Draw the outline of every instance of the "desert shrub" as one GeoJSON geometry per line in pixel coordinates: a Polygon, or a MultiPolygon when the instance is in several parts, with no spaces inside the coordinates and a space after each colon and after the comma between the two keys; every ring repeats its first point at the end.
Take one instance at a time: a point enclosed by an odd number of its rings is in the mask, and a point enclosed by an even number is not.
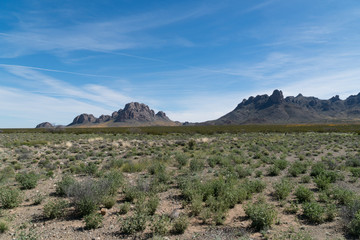
{"type": "Polygon", "coordinates": [[[295,195],[298,201],[301,202],[310,202],[314,197],[314,196],[313,192],[309,189],[302,185],[300,185],[295,191],[295,195]]]}
{"type": "Polygon", "coordinates": [[[178,164],[179,168],[181,168],[187,165],[189,159],[188,158],[185,154],[180,153],[176,153],[175,155],[175,159],[178,164]]]}
{"type": "Polygon", "coordinates": [[[301,182],[304,183],[310,183],[311,181],[311,177],[309,175],[305,175],[301,177],[301,182]]]}
{"type": "Polygon", "coordinates": [[[318,162],[316,163],[312,166],[310,175],[314,177],[320,176],[319,175],[324,173],[326,169],[324,164],[322,162],[318,162]]]}
{"type": "Polygon", "coordinates": [[[307,164],[299,161],[295,161],[290,167],[288,170],[288,174],[289,172],[290,176],[297,177],[298,175],[306,173],[307,168],[307,164]]]}
{"type": "Polygon", "coordinates": [[[128,202],[133,202],[137,199],[144,195],[144,192],[139,189],[135,186],[128,186],[124,188],[124,200],[128,202]]]}
{"type": "Polygon", "coordinates": [[[10,166],[8,166],[6,167],[1,170],[0,171],[0,183],[2,184],[8,181],[9,181],[9,179],[14,177],[15,176],[15,172],[13,168],[10,166]]]}
{"type": "Polygon", "coordinates": [[[325,210],[320,204],[314,201],[309,201],[311,202],[305,202],[303,205],[303,216],[307,219],[312,223],[320,223],[324,220],[324,216],[325,210]]]}
{"type": "Polygon", "coordinates": [[[214,167],[221,162],[221,156],[217,155],[213,156],[210,156],[207,160],[208,165],[213,168],[214,167]]]}
{"type": "Polygon", "coordinates": [[[191,199],[190,206],[190,210],[192,215],[197,216],[199,215],[203,208],[203,200],[202,202],[203,197],[200,195],[196,195],[191,199]]]}
{"type": "Polygon", "coordinates": [[[103,216],[101,214],[94,212],[90,214],[85,216],[84,218],[85,224],[85,229],[93,229],[100,228],[102,226],[103,216]]]}
{"type": "Polygon", "coordinates": [[[32,189],[36,187],[38,182],[39,176],[33,172],[28,172],[30,173],[20,173],[16,175],[16,181],[19,182],[22,189],[32,189]]]}
{"type": "Polygon", "coordinates": [[[114,170],[112,170],[104,175],[102,179],[103,182],[107,185],[107,189],[110,195],[115,195],[120,187],[123,185],[124,181],[122,173],[118,171],[114,170]]]}
{"type": "Polygon", "coordinates": [[[9,228],[7,223],[3,221],[0,221],[0,233],[2,233],[6,232],[9,228]]]}
{"type": "Polygon", "coordinates": [[[191,160],[190,163],[189,167],[191,172],[196,172],[202,170],[204,167],[204,162],[203,160],[198,158],[195,158],[191,160]]]}
{"type": "Polygon", "coordinates": [[[69,175],[64,175],[61,181],[57,182],[56,187],[56,195],[61,196],[66,196],[67,192],[67,191],[69,187],[70,186],[75,183],[75,179],[69,175]]]}
{"type": "Polygon", "coordinates": [[[3,208],[7,209],[11,209],[16,207],[19,206],[22,201],[22,194],[20,190],[16,188],[11,188],[7,187],[5,188],[1,188],[0,191],[0,200],[2,207],[3,208]]]}
{"type": "Polygon", "coordinates": [[[154,236],[162,236],[166,235],[169,231],[170,224],[170,220],[168,216],[164,215],[160,216],[155,216],[152,221],[151,230],[154,236]]]}
{"type": "Polygon", "coordinates": [[[236,172],[238,177],[240,178],[244,178],[248,176],[251,176],[252,174],[252,169],[250,168],[244,168],[243,166],[239,165],[238,164],[235,168],[235,172],[236,172]]]}
{"type": "Polygon", "coordinates": [[[285,159],[276,159],[274,162],[274,166],[280,169],[281,170],[287,169],[286,168],[288,165],[288,161],[285,159]]]}
{"type": "Polygon", "coordinates": [[[338,211],[337,212],[337,208],[335,204],[327,204],[325,208],[325,220],[328,221],[332,221],[334,220],[336,216],[338,211]]]}
{"type": "Polygon", "coordinates": [[[123,172],[132,173],[139,172],[143,171],[146,167],[146,162],[136,162],[128,161],[124,163],[122,169],[123,172]]]}
{"type": "Polygon", "coordinates": [[[274,223],[277,216],[277,213],[275,209],[272,205],[266,203],[258,202],[260,203],[249,204],[246,206],[245,211],[246,215],[249,217],[252,222],[251,226],[258,230],[261,230],[269,227],[274,223]]]}
{"type": "Polygon", "coordinates": [[[188,217],[184,214],[180,216],[173,221],[173,224],[171,232],[173,232],[175,234],[183,234],[187,228],[189,223],[188,217]]]}
{"type": "Polygon", "coordinates": [[[314,181],[316,185],[320,190],[324,190],[328,189],[331,183],[331,178],[326,176],[324,173],[319,175],[314,179],[314,181]]]}
{"type": "Polygon", "coordinates": [[[42,202],[45,198],[45,196],[39,193],[35,193],[37,194],[32,198],[34,198],[33,203],[34,205],[38,205],[42,203],[42,202]]]}
{"type": "Polygon", "coordinates": [[[349,159],[346,161],[346,165],[352,167],[360,167],[360,158],[359,156],[357,157],[353,157],[349,159]]]}
{"type": "Polygon", "coordinates": [[[102,199],[102,204],[103,204],[105,208],[110,209],[116,204],[116,200],[115,197],[111,196],[105,196],[103,200],[102,199]]]}
{"type": "Polygon", "coordinates": [[[153,195],[151,196],[150,196],[146,204],[147,214],[152,215],[154,215],[159,204],[159,199],[157,195],[153,195]]]}
{"type": "Polygon", "coordinates": [[[91,179],[80,182],[77,182],[71,185],[68,189],[68,196],[72,199],[72,203],[74,204],[76,212],[81,216],[87,215],[95,211],[99,206],[104,198],[109,195],[110,187],[107,181],[97,181],[91,179]]]}
{"type": "Polygon", "coordinates": [[[123,215],[127,213],[128,213],[128,210],[129,212],[131,206],[129,202],[124,202],[126,203],[121,204],[119,208],[119,214],[123,215]]]}
{"type": "Polygon", "coordinates": [[[263,191],[266,187],[266,183],[260,180],[256,179],[256,180],[247,181],[245,182],[245,186],[249,194],[250,193],[259,193],[263,191]]]}
{"type": "Polygon", "coordinates": [[[358,211],[355,215],[353,219],[350,222],[348,226],[348,232],[355,237],[360,237],[360,212],[358,211]]]}
{"type": "Polygon", "coordinates": [[[353,177],[359,178],[360,176],[360,168],[351,168],[350,171],[352,173],[353,177]]]}
{"type": "Polygon", "coordinates": [[[355,198],[355,194],[353,191],[346,189],[338,188],[334,188],[331,193],[332,193],[332,197],[333,199],[338,201],[338,204],[343,205],[347,205],[351,203],[354,199],[355,198]]]}
{"type": "Polygon", "coordinates": [[[287,198],[291,192],[293,187],[291,183],[287,180],[286,179],[282,179],[281,181],[274,184],[273,186],[275,190],[274,194],[277,199],[279,200],[283,200],[287,198]]]}
{"type": "Polygon", "coordinates": [[[107,169],[119,169],[123,166],[124,162],[124,160],[122,159],[112,158],[106,166],[107,169]]]}
{"type": "Polygon", "coordinates": [[[98,171],[98,167],[95,163],[91,162],[87,164],[84,168],[84,173],[85,173],[92,176],[96,175],[98,171]]]}
{"type": "Polygon", "coordinates": [[[145,214],[137,212],[134,215],[124,219],[123,220],[121,224],[121,232],[125,234],[132,234],[137,232],[141,232],[145,230],[146,226],[147,217],[146,214],[145,214]]]}
{"type": "Polygon", "coordinates": [[[68,206],[68,202],[64,200],[60,199],[62,200],[57,200],[51,201],[45,204],[43,209],[43,213],[46,218],[53,219],[59,218],[64,216],[65,214],[65,210],[68,206]]]}
{"type": "Polygon", "coordinates": [[[273,165],[274,166],[270,166],[268,169],[268,175],[271,176],[277,176],[279,175],[281,170],[277,167],[273,165]]]}

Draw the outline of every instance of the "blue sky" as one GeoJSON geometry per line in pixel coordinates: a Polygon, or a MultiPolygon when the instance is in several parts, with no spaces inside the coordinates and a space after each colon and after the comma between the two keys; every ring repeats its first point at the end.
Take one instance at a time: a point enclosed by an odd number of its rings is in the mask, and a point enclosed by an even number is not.
{"type": "Polygon", "coordinates": [[[338,94],[342,98],[360,92],[360,2],[356,0],[226,0],[219,1],[127,0],[78,1],[67,0],[0,1],[0,128],[33,127],[40,122],[47,121],[57,124],[69,124],[76,115],[83,113],[110,114],[132,101],[142,102],[157,110],[165,111],[172,120],[185,121],[202,121],[215,119],[234,109],[243,98],[258,94],[270,94],[275,88],[283,90],[285,96],[301,94],[308,96],[315,96],[326,99],[338,94]]]}

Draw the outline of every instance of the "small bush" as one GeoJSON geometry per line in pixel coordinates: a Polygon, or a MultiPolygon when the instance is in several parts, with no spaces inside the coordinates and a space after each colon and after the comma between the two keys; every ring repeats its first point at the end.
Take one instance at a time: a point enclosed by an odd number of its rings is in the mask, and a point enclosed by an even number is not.
{"type": "Polygon", "coordinates": [[[33,172],[28,172],[30,173],[20,173],[16,175],[16,181],[19,182],[22,189],[32,189],[36,187],[37,185],[38,179],[39,179],[38,175],[33,172]]]}
{"type": "Polygon", "coordinates": [[[202,170],[204,167],[204,161],[201,159],[195,158],[191,160],[190,163],[189,167],[191,172],[196,172],[202,170]]]}
{"type": "Polygon", "coordinates": [[[124,202],[126,203],[121,204],[119,208],[119,214],[123,215],[127,213],[128,213],[128,210],[129,212],[131,206],[129,202],[124,202]]]}
{"type": "Polygon", "coordinates": [[[136,214],[123,220],[122,224],[121,225],[121,232],[125,234],[132,234],[136,232],[141,232],[145,230],[146,226],[147,217],[145,214],[136,212],[136,214]]]}
{"type": "Polygon", "coordinates": [[[271,176],[278,176],[280,174],[281,170],[277,167],[273,165],[274,166],[270,166],[268,169],[268,175],[271,176]]]}
{"type": "Polygon", "coordinates": [[[53,200],[55,201],[51,201],[44,205],[43,212],[44,216],[47,218],[52,219],[56,219],[64,216],[65,214],[65,210],[68,206],[68,203],[64,200],[53,200]]]}
{"type": "Polygon", "coordinates": [[[3,233],[7,231],[8,230],[8,226],[6,222],[0,221],[0,233],[3,233]]]}
{"type": "Polygon", "coordinates": [[[320,223],[324,220],[324,216],[325,210],[319,203],[312,201],[311,202],[307,202],[303,204],[303,213],[304,217],[308,219],[311,223],[320,223]]]}
{"type": "Polygon", "coordinates": [[[174,220],[172,228],[172,232],[175,234],[183,234],[187,228],[189,223],[188,217],[186,215],[182,215],[180,216],[174,220]]]}
{"type": "Polygon", "coordinates": [[[299,161],[297,161],[293,163],[288,170],[288,173],[293,177],[297,177],[298,175],[306,173],[307,168],[307,164],[303,163],[299,161]]]}
{"type": "Polygon", "coordinates": [[[317,176],[314,180],[315,183],[320,190],[324,190],[328,189],[331,183],[331,180],[329,176],[328,178],[325,174],[321,174],[317,176]]]}
{"type": "Polygon", "coordinates": [[[56,185],[56,195],[61,196],[66,196],[69,186],[70,186],[75,183],[75,179],[68,175],[64,175],[66,176],[63,176],[61,181],[59,181],[56,185]]]}
{"type": "Polygon", "coordinates": [[[85,229],[93,229],[100,228],[102,226],[103,216],[101,214],[97,213],[92,213],[84,217],[85,225],[85,229]]]}
{"type": "Polygon", "coordinates": [[[354,217],[350,222],[348,226],[348,232],[352,235],[356,237],[360,237],[360,212],[357,212],[354,217]]]}
{"type": "Polygon", "coordinates": [[[309,189],[302,185],[300,185],[295,191],[295,195],[297,199],[300,203],[305,202],[310,202],[314,197],[313,192],[309,189]]]}
{"type": "Polygon", "coordinates": [[[103,198],[102,204],[103,204],[105,208],[110,209],[116,204],[116,199],[112,196],[107,196],[103,198]]]}
{"type": "Polygon", "coordinates": [[[291,192],[293,187],[291,183],[287,180],[285,179],[283,179],[279,182],[274,184],[274,188],[275,190],[274,194],[277,199],[279,200],[283,200],[287,198],[291,192]]]}
{"type": "Polygon", "coordinates": [[[281,170],[287,169],[286,168],[288,165],[288,161],[285,159],[276,159],[274,162],[274,166],[280,169],[281,170]]]}
{"type": "Polygon", "coordinates": [[[19,206],[22,201],[22,195],[20,190],[16,188],[4,188],[0,189],[0,201],[3,208],[7,209],[11,209],[16,207],[19,206]]]}
{"type": "Polygon", "coordinates": [[[45,198],[45,196],[39,193],[35,193],[37,194],[32,198],[34,198],[33,203],[34,205],[38,205],[42,203],[42,202],[45,198]]]}
{"type": "Polygon", "coordinates": [[[175,160],[176,160],[178,164],[180,169],[185,166],[186,166],[188,162],[188,157],[184,154],[178,153],[176,154],[175,155],[175,160]]]}
{"type": "Polygon", "coordinates": [[[146,205],[147,213],[150,215],[154,215],[159,204],[159,199],[157,195],[154,195],[150,196],[148,200],[146,205]]]}
{"type": "Polygon", "coordinates": [[[245,208],[245,212],[247,216],[251,219],[252,223],[252,225],[251,226],[258,230],[261,230],[270,227],[274,222],[277,216],[277,212],[276,212],[274,207],[273,206],[266,203],[256,203],[254,204],[250,204],[245,208]]]}
{"type": "Polygon", "coordinates": [[[166,235],[169,231],[170,221],[168,216],[164,215],[160,216],[155,216],[152,221],[151,230],[154,236],[162,236],[166,235]]]}
{"type": "Polygon", "coordinates": [[[260,180],[257,179],[255,180],[245,182],[246,190],[247,188],[248,193],[259,193],[263,191],[266,187],[266,183],[260,180]]]}

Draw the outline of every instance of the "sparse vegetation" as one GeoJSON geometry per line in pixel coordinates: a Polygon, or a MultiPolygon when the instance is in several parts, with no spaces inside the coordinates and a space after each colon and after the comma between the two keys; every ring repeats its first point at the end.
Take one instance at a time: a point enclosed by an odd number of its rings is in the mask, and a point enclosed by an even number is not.
{"type": "MultiPolygon", "coordinates": [[[[174,238],[192,238],[195,230],[201,233],[217,230],[231,239],[228,222],[236,228],[240,226],[252,227],[252,231],[236,237],[251,238],[259,232],[267,239],[308,239],[315,227],[308,228],[307,225],[315,225],[320,230],[321,238],[326,238],[327,225],[335,226],[334,239],[360,236],[359,213],[360,209],[358,184],[360,155],[357,144],[360,139],[358,134],[348,133],[319,133],[325,129],[321,126],[285,127],[274,126],[266,132],[257,132],[264,126],[233,126],[208,128],[203,126],[191,128],[141,128],[135,133],[116,131],[128,131],[115,129],[110,133],[93,134],[101,129],[90,130],[86,129],[65,130],[60,133],[35,132],[21,133],[0,133],[0,154],[0,182],[2,186],[0,190],[0,232],[16,230],[15,237],[20,236],[24,239],[32,234],[30,229],[39,216],[52,224],[43,224],[45,231],[37,226],[34,232],[51,232],[47,226],[62,221],[61,226],[68,227],[74,221],[83,221],[81,228],[93,230],[78,232],[80,237],[87,238],[90,231],[104,237],[104,231],[111,232],[105,236],[111,239],[118,234],[127,234],[129,238],[150,238],[159,239],[163,236],[174,238]],[[280,233],[281,229],[287,229],[291,224],[296,230],[280,233]],[[308,235],[301,233],[300,228],[305,228],[308,235]],[[12,211],[20,215],[15,219],[12,211]],[[347,228],[340,227],[344,221],[347,228]],[[114,224],[114,219],[118,218],[118,224],[114,224]],[[176,207],[178,213],[172,214],[176,207]],[[170,236],[178,234],[184,236],[170,236]]],[[[331,130],[338,131],[337,127],[328,126],[331,130]]],[[[214,234],[215,239],[221,235],[214,234]]]]}

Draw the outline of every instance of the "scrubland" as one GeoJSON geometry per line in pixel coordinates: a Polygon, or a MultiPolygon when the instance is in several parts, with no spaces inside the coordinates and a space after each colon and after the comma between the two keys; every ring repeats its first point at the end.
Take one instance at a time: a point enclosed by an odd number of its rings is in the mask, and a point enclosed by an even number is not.
{"type": "Polygon", "coordinates": [[[202,134],[196,133],[168,133],[156,134],[122,133],[97,133],[17,132],[0,133],[0,239],[243,239],[359,239],[360,232],[360,135],[356,133],[324,132],[242,132],[202,134]]]}

